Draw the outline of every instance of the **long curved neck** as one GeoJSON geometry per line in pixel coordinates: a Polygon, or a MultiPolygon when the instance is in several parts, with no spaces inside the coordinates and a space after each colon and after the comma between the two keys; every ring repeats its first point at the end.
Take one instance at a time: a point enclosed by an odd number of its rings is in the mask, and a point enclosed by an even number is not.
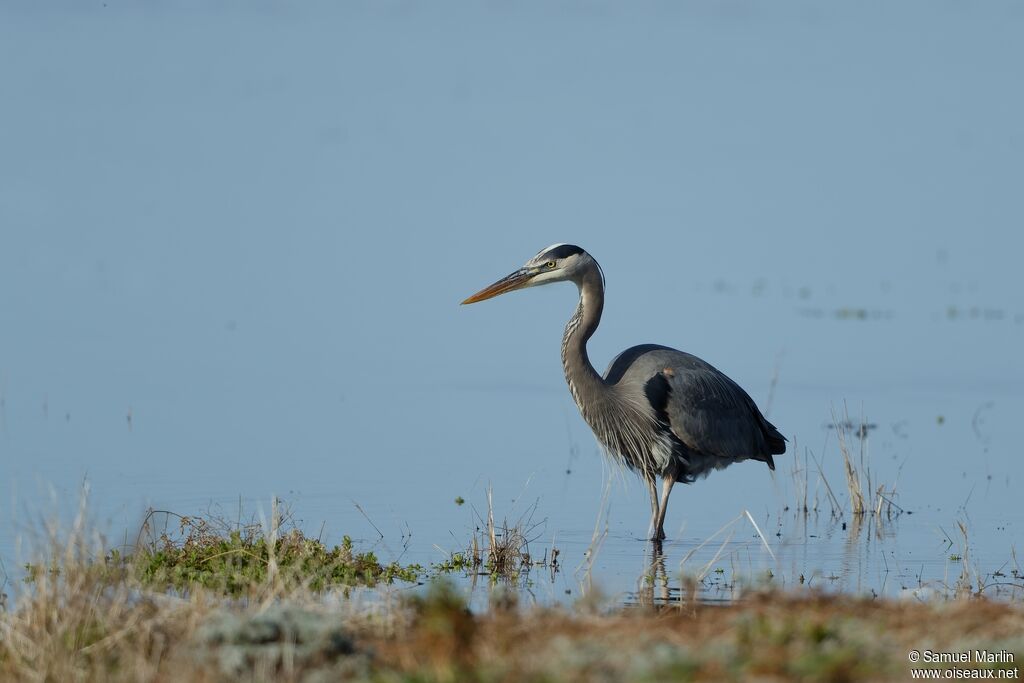
{"type": "Polygon", "coordinates": [[[580,295],[579,303],[575,312],[566,325],[561,348],[562,361],[567,382],[576,403],[587,418],[581,396],[598,397],[608,392],[608,388],[604,381],[591,364],[587,352],[586,343],[599,325],[604,305],[604,289],[603,280],[599,269],[595,263],[593,268],[587,269],[577,283],[580,295]]]}

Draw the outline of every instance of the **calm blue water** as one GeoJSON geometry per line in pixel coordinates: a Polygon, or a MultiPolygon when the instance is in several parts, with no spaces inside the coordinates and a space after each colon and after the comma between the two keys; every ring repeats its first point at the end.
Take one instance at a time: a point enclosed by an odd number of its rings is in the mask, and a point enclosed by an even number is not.
{"type": "MultiPolygon", "coordinates": [[[[302,4],[3,3],[0,16],[0,554],[9,570],[25,557],[38,518],[72,511],[85,480],[97,522],[116,540],[135,531],[144,508],[268,512],[272,494],[289,500],[303,524],[335,543],[346,532],[402,560],[437,561],[466,545],[491,485],[497,513],[513,520],[536,501],[537,554],[553,544],[563,550],[564,575],[546,589],[556,598],[573,587],[600,514],[607,514],[608,533],[592,575],[611,592],[630,592],[645,569],[646,493],[631,477],[614,479],[607,510],[600,503],[608,469],[563,384],[557,344],[576,297],[570,284],[531,290],[467,308],[457,303],[554,241],[579,242],[603,264],[609,287],[604,322],[589,348],[600,369],[625,346],[660,342],[702,355],[748,389],[801,453],[810,448],[837,489],[844,489],[834,434],[827,439],[832,408],[873,424],[867,447],[873,472],[909,511],[887,537],[849,536],[824,520],[816,533],[782,510],[795,502],[791,455],[781,457],[774,479],[763,466],[746,462],[674,493],[668,514],[667,568],[747,508],[777,548],[774,563],[742,524],[722,561],[790,578],[819,571],[847,590],[892,590],[891,559],[907,577],[952,574],[945,533],[968,521],[974,562],[992,572],[1024,541],[1017,488],[1024,477],[1018,426],[1024,407],[1022,235],[1024,8],[1015,3],[734,3],[660,4],[302,4]]],[[[704,564],[718,549],[713,541],[688,562],[704,564]]]]}

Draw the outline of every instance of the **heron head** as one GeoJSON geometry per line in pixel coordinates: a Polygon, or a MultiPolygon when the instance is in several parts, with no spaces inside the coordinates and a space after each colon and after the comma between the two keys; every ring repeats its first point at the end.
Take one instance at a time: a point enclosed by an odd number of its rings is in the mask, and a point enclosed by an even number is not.
{"type": "Polygon", "coordinates": [[[567,244],[555,244],[542,250],[520,268],[464,300],[462,304],[476,303],[514,290],[561,281],[578,281],[586,269],[596,266],[596,262],[588,253],[578,246],[567,244]]]}

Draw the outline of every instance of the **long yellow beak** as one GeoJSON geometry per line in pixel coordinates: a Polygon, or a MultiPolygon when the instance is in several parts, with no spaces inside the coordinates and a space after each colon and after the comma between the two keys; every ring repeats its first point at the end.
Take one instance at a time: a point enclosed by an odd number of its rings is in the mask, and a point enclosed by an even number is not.
{"type": "Polygon", "coordinates": [[[533,275],[530,271],[521,268],[469,297],[460,303],[463,305],[474,303],[492,298],[504,293],[525,287],[533,275]]]}

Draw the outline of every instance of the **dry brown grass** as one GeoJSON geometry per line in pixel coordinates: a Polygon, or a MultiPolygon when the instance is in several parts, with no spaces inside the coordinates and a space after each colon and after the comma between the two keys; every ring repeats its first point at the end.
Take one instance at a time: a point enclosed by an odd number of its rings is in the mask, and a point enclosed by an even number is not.
{"type": "Polygon", "coordinates": [[[906,603],[808,595],[797,597],[768,592],[729,606],[689,605],[683,609],[623,610],[608,614],[581,613],[568,610],[493,611],[476,617],[445,601],[451,611],[431,612],[428,624],[413,617],[397,638],[367,639],[389,671],[411,679],[429,680],[564,681],[748,680],[873,681],[905,680],[908,676],[907,653],[912,649],[948,650],[972,647],[1003,648],[1024,655],[1024,611],[1014,606],[977,600],[938,604],[906,603]]]}
{"type": "Polygon", "coordinates": [[[0,680],[38,681],[123,680],[152,679],[164,658],[193,631],[195,623],[205,616],[210,603],[198,594],[192,600],[181,600],[162,595],[141,595],[127,580],[123,569],[109,567],[104,560],[105,549],[101,539],[89,533],[83,506],[70,530],[64,535],[52,526],[33,583],[11,586],[11,604],[0,616],[0,680]]]}

